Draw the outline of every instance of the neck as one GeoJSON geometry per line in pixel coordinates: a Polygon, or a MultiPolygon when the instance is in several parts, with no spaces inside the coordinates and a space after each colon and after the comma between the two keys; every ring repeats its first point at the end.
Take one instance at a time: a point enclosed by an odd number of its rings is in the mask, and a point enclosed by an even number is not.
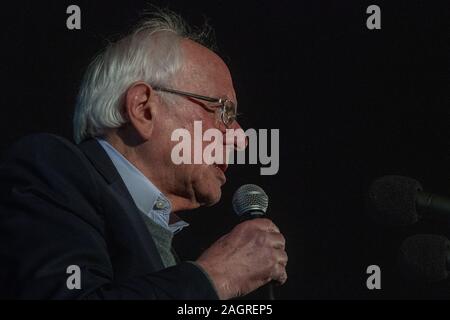
{"type": "MultiPolygon", "coordinates": [[[[170,181],[173,182],[173,177],[170,177],[170,174],[164,174],[160,168],[153,167],[149,164],[159,163],[156,161],[152,161],[150,154],[153,153],[148,151],[148,142],[143,142],[139,144],[135,143],[128,144],[123,141],[122,138],[114,134],[109,134],[104,139],[110,144],[131,163],[146,177],[165,195],[171,204],[173,214],[182,211],[191,210],[199,207],[201,205],[196,201],[194,196],[190,196],[188,191],[186,195],[186,190],[182,190],[183,192],[171,191],[176,188],[171,188],[171,183],[166,183],[170,181]]],[[[176,222],[179,218],[172,214],[170,223],[176,222]]]]}

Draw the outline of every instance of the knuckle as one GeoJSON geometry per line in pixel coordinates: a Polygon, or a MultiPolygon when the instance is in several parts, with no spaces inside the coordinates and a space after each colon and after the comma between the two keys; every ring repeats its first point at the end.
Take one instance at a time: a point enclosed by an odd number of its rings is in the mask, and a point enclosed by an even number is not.
{"type": "Polygon", "coordinates": [[[287,281],[288,277],[287,273],[286,272],[281,276],[280,280],[281,284],[283,284],[287,281]]]}
{"type": "Polygon", "coordinates": [[[244,233],[248,232],[249,229],[251,229],[251,224],[249,224],[249,221],[245,221],[235,226],[234,231],[234,232],[239,233],[244,233]]]}
{"type": "Polygon", "coordinates": [[[283,263],[284,267],[286,267],[288,263],[289,259],[287,255],[286,254],[285,260],[284,258],[283,263]]]}
{"type": "Polygon", "coordinates": [[[266,233],[262,231],[259,231],[254,233],[255,237],[255,241],[258,246],[262,247],[266,246],[267,242],[267,235],[266,233]]]}
{"type": "Polygon", "coordinates": [[[275,235],[277,236],[276,238],[277,246],[279,249],[283,249],[283,250],[285,249],[286,241],[286,240],[283,235],[279,234],[275,235]]]}
{"type": "Polygon", "coordinates": [[[271,220],[267,218],[261,218],[253,220],[259,224],[261,228],[265,228],[265,229],[269,228],[273,228],[276,227],[272,220],[271,220]]]}
{"type": "Polygon", "coordinates": [[[267,228],[274,231],[279,233],[280,231],[277,225],[274,225],[276,224],[272,222],[274,221],[268,220],[267,228]]]}
{"type": "Polygon", "coordinates": [[[250,219],[252,220],[247,220],[241,223],[240,225],[242,229],[249,230],[258,228],[258,219],[250,219]]]}
{"type": "Polygon", "coordinates": [[[274,268],[278,268],[282,267],[285,268],[287,264],[288,258],[288,257],[285,251],[277,250],[272,250],[270,260],[274,268]]]}
{"type": "Polygon", "coordinates": [[[285,269],[286,268],[284,268],[280,266],[280,268],[277,273],[277,279],[275,279],[282,283],[286,282],[286,281],[288,277],[287,273],[285,269]]]}
{"type": "Polygon", "coordinates": [[[280,260],[279,253],[278,254],[277,250],[272,249],[270,252],[270,257],[269,257],[271,265],[275,268],[280,260]]]}

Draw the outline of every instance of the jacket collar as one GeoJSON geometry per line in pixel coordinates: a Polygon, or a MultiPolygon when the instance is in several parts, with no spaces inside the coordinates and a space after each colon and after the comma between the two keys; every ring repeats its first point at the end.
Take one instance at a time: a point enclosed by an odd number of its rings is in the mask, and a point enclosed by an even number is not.
{"type": "Polygon", "coordinates": [[[96,139],[88,139],[79,144],[78,146],[98,171],[102,175],[106,181],[110,184],[117,182],[122,182],[124,188],[126,189],[125,185],[122,180],[120,176],[113,163],[105,151],[101,146],[96,139]]]}
{"type": "MultiPolygon", "coordinates": [[[[108,155],[96,139],[88,139],[78,145],[79,149],[83,152],[94,167],[106,181],[111,189],[117,194],[122,197],[121,201],[125,207],[125,212],[131,219],[139,232],[139,235],[143,240],[147,247],[147,251],[150,257],[153,252],[157,252],[156,245],[146,226],[142,215],[136,206],[133,199],[121,177],[108,155]]],[[[158,258],[155,262],[158,270],[163,268],[163,262],[158,254],[158,258]]]]}

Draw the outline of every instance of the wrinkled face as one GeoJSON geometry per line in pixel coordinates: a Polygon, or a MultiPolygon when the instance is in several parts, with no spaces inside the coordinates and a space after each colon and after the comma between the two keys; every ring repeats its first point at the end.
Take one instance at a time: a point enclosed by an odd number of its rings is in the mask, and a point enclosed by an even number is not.
{"type": "MultiPolygon", "coordinates": [[[[186,97],[170,95],[174,102],[166,107],[164,113],[156,125],[155,130],[160,151],[161,157],[165,162],[160,164],[166,168],[162,183],[169,192],[188,199],[197,206],[202,205],[211,205],[217,203],[221,196],[221,187],[226,181],[227,164],[207,164],[202,156],[202,164],[175,164],[171,159],[172,150],[180,141],[171,141],[171,136],[174,130],[182,128],[190,132],[191,158],[193,162],[195,151],[202,155],[202,150],[212,143],[221,143],[226,154],[226,143],[231,148],[235,141],[226,141],[225,136],[226,128],[220,119],[220,109],[213,107],[219,104],[186,97]],[[201,121],[201,136],[207,130],[213,128],[220,130],[224,141],[202,141],[200,145],[194,142],[194,121],[201,121]]],[[[182,91],[199,94],[204,96],[221,98],[225,97],[237,104],[236,97],[230,73],[224,62],[214,53],[202,46],[189,40],[183,40],[182,45],[184,56],[184,66],[171,88],[182,91]]],[[[227,128],[232,129],[240,129],[239,124],[235,121],[227,128]]]]}

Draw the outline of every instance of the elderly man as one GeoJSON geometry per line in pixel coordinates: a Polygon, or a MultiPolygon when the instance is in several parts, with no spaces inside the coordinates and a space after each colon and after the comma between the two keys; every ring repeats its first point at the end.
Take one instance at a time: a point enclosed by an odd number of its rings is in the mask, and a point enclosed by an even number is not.
{"type": "Polygon", "coordinates": [[[285,241],[278,228],[267,219],[256,219],[242,223],[209,247],[196,261],[178,262],[171,245],[173,235],[187,225],[177,217],[176,212],[216,204],[221,196],[221,187],[225,182],[226,164],[174,164],[171,157],[173,131],[181,127],[193,133],[194,121],[202,121],[203,130],[214,128],[224,133],[227,128],[240,128],[235,117],[237,102],[229,70],[222,60],[212,51],[201,44],[201,37],[192,35],[179,17],[170,13],[159,13],[149,18],[132,33],[107,47],[89,66],[82,84],[75,111],[74,126],[75,145],[57,136],[42,134],[24,138],[9,151],[0,168],[0,296],[4,298],[115,299],[227,299],[244,295],[271,281],[283,283],[287,280],[285,241]]]}

